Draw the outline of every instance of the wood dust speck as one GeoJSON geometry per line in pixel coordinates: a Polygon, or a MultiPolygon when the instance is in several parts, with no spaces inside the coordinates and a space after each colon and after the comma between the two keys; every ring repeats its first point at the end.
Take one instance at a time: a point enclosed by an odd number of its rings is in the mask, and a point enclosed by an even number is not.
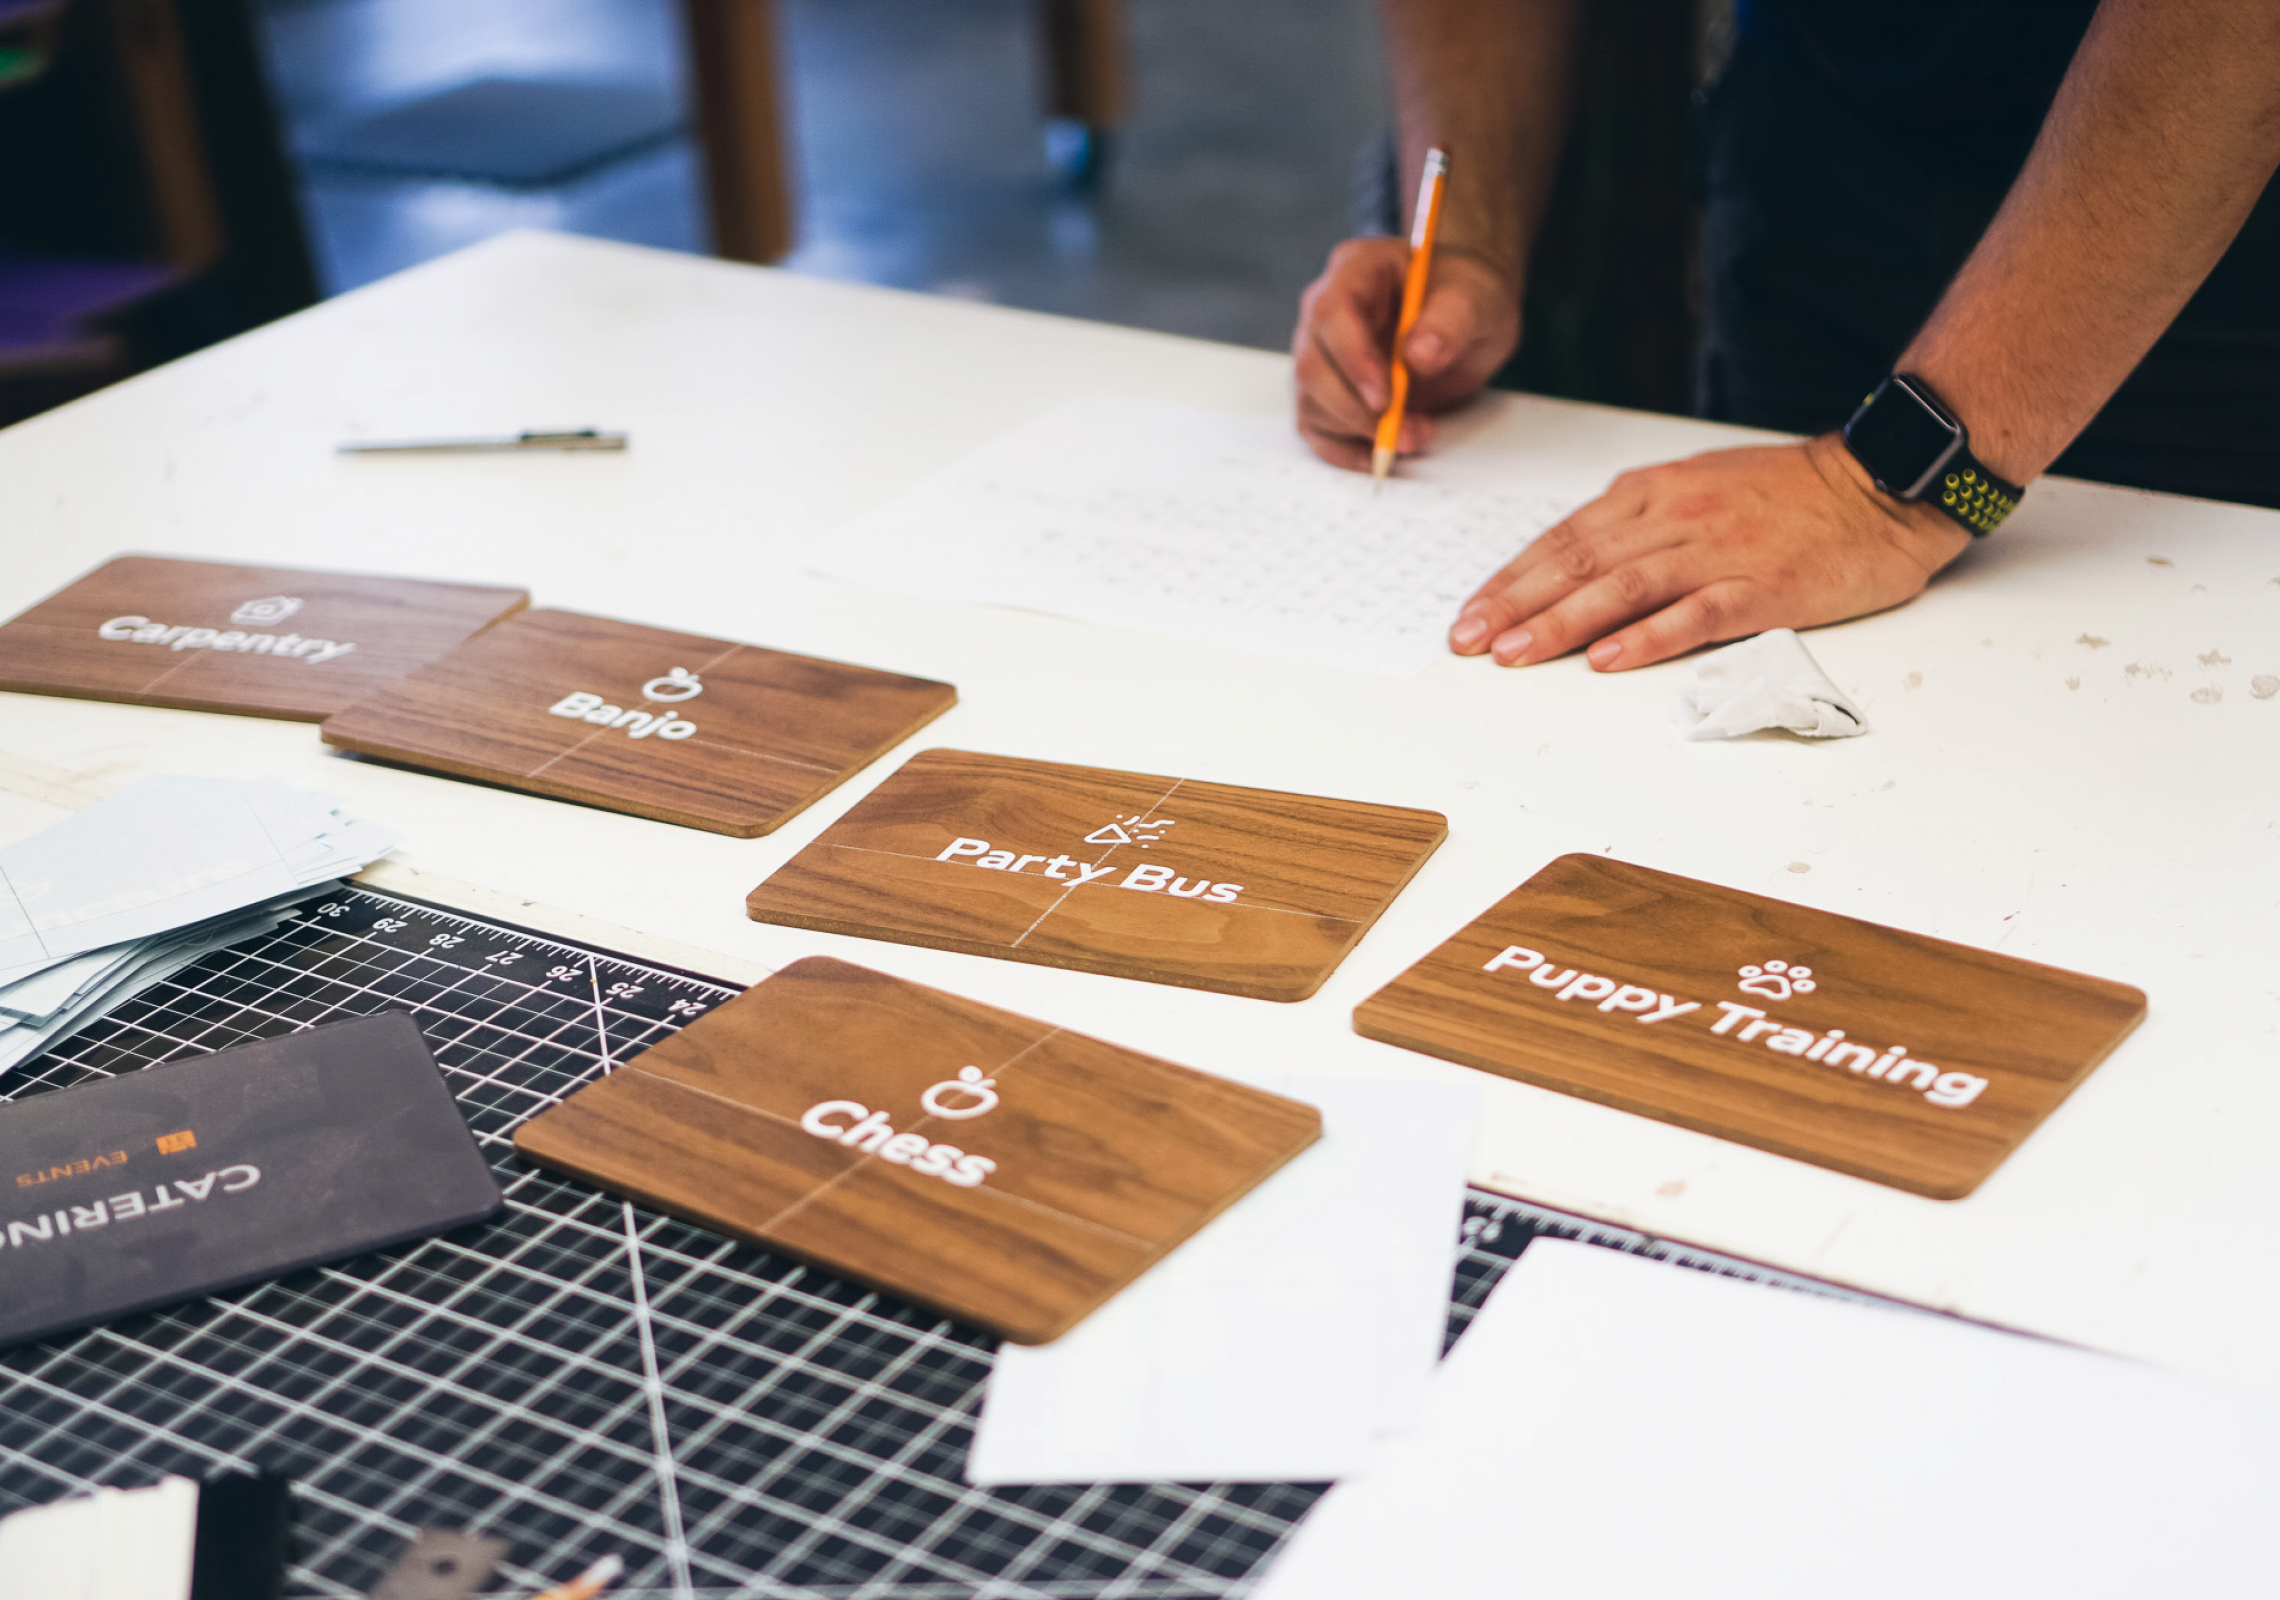
{"type": "Polygon", "coordinates": [[[2210,667],[2231,664],[2231,658],[2226,656],[2218,649],[2213,649],[2205,653],[2200,654],[2197,658],[2202,665],[2210,667]]]}
{"type": "Polygon", "coordinates": [[[2197,704],[2212,705],[2220,702],[2223,696],[2222,690],[2215,686],[2204,686],[2193,691],[2189,697],[2197,704]]]}
{"type": "Polygon", "coordinates": [[[2078,690],[2081,682],[2079,676],[2069,676],[2065,681],[2066,687],[2070,690],[2078,690]]]}
{"type": "Polygon", "coordinates": [[[2259,700],[2268,700],[2280,693],[2280,676],[2262,674],[2252,678],[2250,686],[2252,697],[2259,700]]]}
{"type": "Polygon", "coordinates": [[[1924,677],[1919,670],[1906,674],[1903,680],[1903,687],[1908,690],[1913,690],[1921,686],[1924,677]]]}
{"type": "Polygon", "coordinates": [[[1786,868],[1789,873],[1796,874],[1809,873],[1812,869],[1809,863],[1801,861],[1791,861],[1786,868]]]}
{"type": "Polygon", "coordinates": [[[2085,632],[2079,636],[2075,642],[2094,650],[2105,648],[2111,643],[2108,639],[2085,632]]]}
{"type": "Polygon", "coordinates": [[[2161,567],[2171,567],[2175,564],[2169,558],[2157,556],[2149,556],[2145,558],[2148,564],[2161,567]]]}

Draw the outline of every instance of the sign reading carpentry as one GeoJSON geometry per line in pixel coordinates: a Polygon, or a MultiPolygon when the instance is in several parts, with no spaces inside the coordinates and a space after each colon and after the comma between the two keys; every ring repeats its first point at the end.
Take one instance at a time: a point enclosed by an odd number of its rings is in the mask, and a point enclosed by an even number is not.
{"type": "Polygon", "coordinates": [[[1285,1001],[1312,994],[1447,834],[1446,819],[1437,813],[949,750],[918,754],[752,893],[747,910],[757,920],[1285,1001]]]}
{"type": "Polygon", "coordinates": [[[1314,1108],[848,963],[812,957],[795,963],[522,1126],[515,1139],[523,1156],[694,1221],[808,1259],[1028,1344],[1052,1340],[1320,1136],[1314,1108]]]}
{"type": "Polygon", "coordinates": [[[1354,1027],[1364,1035],[1940,1199],[1971,1192],[2144,1017],[2145,995],[2121,985],[1595,856],[1563,856],[1355,1010],[1354,1027]]]}
{"type": "Polygon", "coordinates": [[[766,834],[956,703],[949,684],[559,610],[531,610],[325,723],[321,736],[329,744],[425,768],[738,837],[766,834]]]}
{"type": "Polygon", "coordinates": [[[142,556],[115,558],[0,627],[0,689],[309,721],[320,720],[434,659],[529,603],[525,590],[142,556]]]}

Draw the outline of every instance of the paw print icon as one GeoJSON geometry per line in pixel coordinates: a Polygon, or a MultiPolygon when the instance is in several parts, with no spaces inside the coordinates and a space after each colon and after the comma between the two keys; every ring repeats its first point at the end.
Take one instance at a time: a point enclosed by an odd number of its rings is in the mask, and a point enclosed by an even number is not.
{"type": "Polygon", "coordinates": [[[1738,988],[1743,992],[1777,1001],[1812,992],[1816,987],[1809,967],[1791,964],[1781,960],[1772,960],[1764,963],[1744,965],[1739,970],[1738,988]]]}

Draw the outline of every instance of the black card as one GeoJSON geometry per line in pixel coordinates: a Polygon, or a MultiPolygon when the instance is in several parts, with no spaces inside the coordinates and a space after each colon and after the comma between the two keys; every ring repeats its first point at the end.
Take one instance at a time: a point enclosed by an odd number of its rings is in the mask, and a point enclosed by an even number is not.
{"type": "Polygon", "coordinates": [[[440,1233],[497,1214],[504,1198],[410,1015],[392,1011],[0,1105],[0,1346],[58,1333],[440,1233]]]}

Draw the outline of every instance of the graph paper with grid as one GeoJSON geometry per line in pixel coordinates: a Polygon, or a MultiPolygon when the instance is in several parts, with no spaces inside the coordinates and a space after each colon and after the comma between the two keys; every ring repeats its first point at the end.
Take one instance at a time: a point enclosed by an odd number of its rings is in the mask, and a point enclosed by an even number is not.
{"type": "MultiPolygon", "coordinates": [[[[266,1466],[294,1479],[299,1545],[289,1593],[338,1600],[365,1595],[420,1527],[459,1527],[512,1542],[502,1581],[532,1591],[615,1551],[630,1568],[618,1596],[770,1600],[1210,1600],[1241,1592],[1321,1492],[1322,1485],[1127,1485],[980,1490],[960,1477],[994,1347],[988,1337],[851,1283],[524,1167],[510,1153],[513,1127],[736,992],[733,986],[391,894],[356,888],[315,903],[278,931],[215,955],[0,1080],[0,1099],[13,1099],[392,1006],[413,1011],[509,1198],[505,1215],[475,1229],[0,1353],[0,1512],[107,1485],[266,1466]]],[[[1779,1275],[1476,1192],[1454,1254],[1451,1341],[1531,1236],[1548,1231],[1751,1278],[1779,1275]]]]}

